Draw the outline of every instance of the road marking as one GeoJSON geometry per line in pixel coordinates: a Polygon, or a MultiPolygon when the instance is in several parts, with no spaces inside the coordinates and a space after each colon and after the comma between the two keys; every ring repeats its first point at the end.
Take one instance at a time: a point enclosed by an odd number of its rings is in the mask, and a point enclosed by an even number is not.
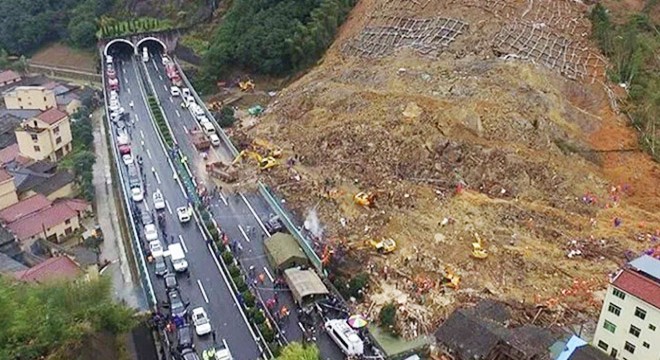
{"type": "Polygon", "coordinates": [[[139,117],[137,113],[135,115],[135,120],[136,122],[139,121],[139,117]]]}
{"type": "Polygon", "coordinates": [[[160,75],[158,75],[160,80],[163,81],[163,79],[162,75],[158,74],[160,75]]]}
{"type": "Polygon", "coordinates": [[[167,91],[168,90],[167,85],[163,85],[165,90],[167,91]]]}
{"type": "Polygon", "coordinates": [[[183,127],[185,133],[188,134],[189,134],[189,131],[185,125],[183,127]]]}
{"type": "Polygon", "coordinates": [[[131,91],[130,88],[127,87],[127,91],[130,95],[131,91]]]}
{"type": "Polygon", "coordinates": [[[175,110],[175,114],[176,113],[178,117],[182,117],[181,116],[178,110],[175,110]]]}
{"type": "Polygon", "coordinates": [[[174,103],[173,99],[170,95],[169,99],[171,103],[174,103]]]}
{"type": "Polygon", "coordinates": [[[197,281],[198,285],[206,303],[209,303],[209,300],[207,296],[204,288],[200,280],[198,279],[197,281]]]}
{"type": "Polygon", "coordinates": [[[158,184],[160,185],[161,183],[161,181],[157,173],[158,172],[154,172],[154,175],[156,179],[158,184]]]}
{"type": "Polygon", "coordinates": [[[179,240],[185,252],[187,253],[188,251],[187,247],[183,238],[182,235],[178,235],[179,240]]]}
{"type": "Polygon", "coordinates": [[[142,139],[144,139],[144,134],[142,130],[140,130],[140,134],[142,139]]]}
{"type": "Polygon", "coordinates": [[[149,212],[150,210],[148,203],[148,201],[145,201],[143,200],[146,210],[149,212]]]}
{"type": "MultiPolygon", "coordinates": [[[[228,206],[228,203],[226,199],[221,192],[218,192],[218,194],[225,205],[228,206]]],[[[217,154],[216,155],[217,157],[217,154]]]]}
{"type": "Polygon", "coordinates": [[[246,240],[248,242],[250,242],[250,239],[249,238],[241,226],[242,225],[238,225],[238,228],[243,236],[246,240]]]}
{"type": "Polygon", "coordinates": [[[166,199],[165,202],[168,212],[171,214],[173,213],[170,206],[168,201],[166,199]]]}
{"type": "Polygon", "coordinates": [[[126,74],[126,69],[124,68],[122,68],[123,74],[126,74]]]}
{"type": "Polygon", "coordinates": [[[303,325],[299,322],[298,321],[298,325],[303,332],[304,333],[306,331],[303,325]]]}
{"type": "Polygon", "coordinates": [[[272,282],[274,282],[274,278],[273,277],[265,266],[263,268],[266,274],[271,281],[272,282]]]}
{"type": "Polygon", "coordinates": [[[261,220],[257,215],[255,211],[244,195],[242,193],[238,193],[246,204],[250,211],[253,215],[267,236],[268,236],[272,235],[270,234],[261,220]]]}
{"type": "Polygon", "coordinates": [[[152,157],[149,149],[146,149],[146,152],[149,158],[151,159],[152,157]]]}

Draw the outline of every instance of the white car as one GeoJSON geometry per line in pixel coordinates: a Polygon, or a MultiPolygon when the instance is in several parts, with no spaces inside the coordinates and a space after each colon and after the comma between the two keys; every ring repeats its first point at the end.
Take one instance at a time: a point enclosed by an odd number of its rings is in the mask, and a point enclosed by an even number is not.
{"type": "Polygon", "coordinates": [[[160,210],[165,208],[166,206],[163,195],[162,194],[159,189],[153,193],[153,197],[154,207],[156,210],[160,210]]]}
{"type": "Polygon", "coordinates": [[[177,214],[180,222],[183,223],[190,221],[192,216],[192,209],[188,206],[183,206],[185,207],[181,207],[177,208],[177,214]]]}
{"type": "Polygon", "coordinates": [[[194,97],[190,96],[188,96],[184,99],[186,99],[186,102],[188,106],[192,104],[196,104],[194,97]]]}
{"type": "Polygon", "coordinates": [[[181,95],[181,91],[180,91],[179,87],[175,86],[171,86],[170,90],[170,94],[174,97],[176,97],[181,95]]]}
{"type": "Polygon", "coordinates": [[[163,249],[161,244],[159,240],[155,239],[157,240],[150,241],[149,244],[149,249],[153,257],[156,257],[163,256],[163,249]]]}
{"type": "Polygon", "coordinates": [[[131,194],[133,201],[137,202],[141,202],[144,198],[143,196],[143,192],[140,186],[136,186],[132,188],[131,189],[131,194]]]}
{"type": "Polygon", "coordinates": [[[147,224],[149,225],[145,225],[144,230],[145,237],[147,241],[151,241],[159,239],[158,238],[158,232],[155,224],[147,224]]]}
{"type": "Polygon", "coordinates": [[[201,336],[208,334],[212,331],[210,322],[208,317],[203,307],[199,307],[192,310],[192,320],[195,327],[196,335],[201,336]]]}
{"type": "Polygon", "coordinates": [[[220,146],[221,142],[220,143],[220,139],[217,134],[213,133],[209,135],[209,137],[210,141],[213,146],[216,147],[220,146]]]}
{"type": "Polygon", "coordinates": [[[122,157],[124,164],[128,166],[128,165],[133,164],[134,160],[133,156],[129,153],[128,154],[124,154],[122,157]]]}
{"type": "Polygon", "coordinates": [[[186,98],[191,97],[191,93],[189,89],[187,88],[183,88],[182,91],[182,95],[186,98]]]}

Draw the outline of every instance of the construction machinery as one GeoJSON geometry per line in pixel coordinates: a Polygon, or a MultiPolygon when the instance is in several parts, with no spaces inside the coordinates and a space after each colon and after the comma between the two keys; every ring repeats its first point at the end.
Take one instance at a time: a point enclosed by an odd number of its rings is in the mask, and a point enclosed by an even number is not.
{"type": "Polygon", "coordinates": [[[238,84],[240,89],[245,92],[249,91],[253,91],[255,86],[254,82],[250,79],[249,79],[245,81],[239,81],[238,84]]]}
{"type": "Polygon", "coordinates": [[[209,139],[205,133],[201,130],[196,128],[190,131],[190,135],[192,139],[193,144],[197,150],[202,151],[206,151],[210,148],[211,143],[209,139]]]}
{"type": "Polygon", "coordinates": [[[221,162],[206,163],[206,170],[211,176],[220,180],[228,183],[232,183],[238,180],[238,174],[236,169],[230,166],[228,166],[221,162]]]}
{"type": "Polygon", "coordinates": [[[397,247],[396,241],[390,238],[385,238],[380,240],[372,239],[366,240],[366,244],[374,249],[378,252],[383,254],[387,254],[391,253],[395,251],[397,247]]]}
{"type": "Polygon", "coordinates": [[[488,253],[487,252],[483,247],[482,239],[480,237],[476,232],[474,235],[476,239],[476,242],[472,243],[472,251],[471,253],[472,257],[479,259],[484,259],[488,257],[488,253]]]}
{"type": "Polygon", "coordinates": [[[259,153],[253,151],[243,150],[239,154],[231,164],[234,165],[241,161],[243,157],[247,156],[257,161],[259,169],[263,171],[279,165],[277,160],[271,156],[262,157],[259,153]]]}
{"type": "Polygon", "coordinates": [[[358,192],[354,197],[354,202],[360,206],[369,207],[373,206],[375,198],[374,194],[370,192],[358,192]]]}
{"type": "Polygon", "coordinates": [[[271,157],[276,158],[280,158],[282,155],[282,149],[274,145],[268,141],[264,139],[259,138],[255,138],[252,143],[252,148],[256,151],[263,150],[271,157]]]}

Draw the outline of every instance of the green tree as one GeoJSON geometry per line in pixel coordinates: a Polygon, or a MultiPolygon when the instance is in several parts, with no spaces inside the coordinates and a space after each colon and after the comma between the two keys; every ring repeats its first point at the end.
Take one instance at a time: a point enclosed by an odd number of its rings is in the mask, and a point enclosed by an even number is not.
{"type": "Polygon", "coordinates": [[[320,352],[317,346],[314,344],[303,345],[297,342],[291,342],[286,346],[281,349],[281,354],[275,359],[280,360],[321,360],[320,352]]]}
{"type": "Polygon", "coordinates": [[[85,21],[73,22],[70,23],[68,28],[69,32],[69,39],[71,44],[76,47],[81,48],[88,48],[93,47],[96,43],[96,37],[97,27],[93,20],[83,20],[85,21]]]}
{"type": "Polygon", "coordinates": [[[227,128],[232,127],[236,120],[235,117],[235,113],[233,108],[229,106],[224,106],[220,111],[217,118],[218,122],[219,125],[223,128],[227,128]]]}
{"type": "Polygon", "coordinates": [[[396,305],[392,302],[391,302],[384,305],[381,309],[379,313],[379,319],[381,326],[382,326],[388,329],[393,329],[396,325],[396,317],[397,311],[396,305]]]}

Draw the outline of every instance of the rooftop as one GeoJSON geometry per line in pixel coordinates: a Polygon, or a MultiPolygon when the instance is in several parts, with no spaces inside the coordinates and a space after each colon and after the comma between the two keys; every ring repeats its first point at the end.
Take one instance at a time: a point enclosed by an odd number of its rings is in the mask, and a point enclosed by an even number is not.
{"type": "Polygon", "coordinates": [[[660,260],[655,258],[648,255],[644,255],[628,263],[629,267],[633,268],[640,272],[642,272],[649,276],[653,278],[660,283],[660,260]]]}
{"type": "Polygon", "coordinates": [[[2,169],[0,169],[0,183],[12,179],[12,175],[7,172],[6,170],[2,169]]]}
{"type": "Polygon", "coordinates": [[[581,346],[576,348],[573,352],[569,357],[568,360],[612,360],[612,357],[609,356],[604,352],[588,344],[581,346]]]}
{"type": "Polygon", "coordinates": [[[650,304],[660,310],[660,283],[652,278],[632,269],[626,268],[619,273],[613,280],[612,285],[627,293],[640,299],[650,304]]]}
{"type": "Polygon", "coordinates": [[[15,277],[19,280],[39,283],[50,280],[61,279],[74,279],[79,276],[82,272],[80,268],[72,259],[67,256],[60,256],[51,258],[27,270],[23,271],[14,272],[15,277]]]}
{"type": "Polygon", "coordinates": [[[17,73],[12,70],[8,70],[0,72],[0,83],[8,82],[11,81],[20,80],[21,76],[17,73]]]}
{"type": "Polygon", "coordinates": [[[40,110],[18,109],[0,109],[0,116],[4,116],[8,114],[16,117],[20,119],[26,119],[34,117],[41,113],[41,111],[40,110]]]}
{"type": "Polygon", "coordinates": [[[47,110],[36,116],[36,118],[50,125],[52,125],[56,123],[66,117],[67,117],[67,114],[63,112],[56,108],[52,108],[47,110]]]}
{"type": "Polygon", "coordinates": [[[41,194],[37,194],[32,196],[6,208],[0,211],[0,221],[7,223],[13,222],[23,217],[42,210],[50,206],[51,205],[51,201],[41,194]]]}
{"type": "Polygon", "coordinates": [[[0,253],[0,273],[14,273],[20,271],[24,271],[29,268],[7,255],[3,253],[0,253]]]}

